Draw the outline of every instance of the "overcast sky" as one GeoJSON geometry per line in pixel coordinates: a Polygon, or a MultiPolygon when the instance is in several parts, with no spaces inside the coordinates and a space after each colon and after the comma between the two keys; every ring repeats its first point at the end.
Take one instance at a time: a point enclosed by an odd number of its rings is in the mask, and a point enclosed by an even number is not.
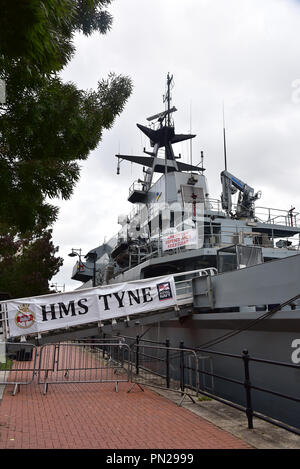
{"type": "MultiPolygon", "coordinates": [[[[95,89],[99,80],[106,77],[110,71],[130,76],[135,87],[121,116],[118,117],[113,128],[104,132],[102,141],[86,162],[82,162],[81,180],[75,187],[73,197],[68,201],[54,201],[61,210],[53,231],[54,242],[65,261],[61,271],[51,280],[60,286],[65,284],[66,290],[77,288],[81,283],[70,280],[74,259],[67,256],[72,248],[81,248],[84,254],[118,232],[117,216],[131,211],[132,205],[127,201],[129,185],[141,175],[141,166],[134,167],[128,162],[122,162],[120,175],[116,176],[117,153],[141,155],[145,146],[149,149],[149,143],[137,127],[136,123],[146,124],[146,118],[164,109],[162,101],[168,71],[174,76],[173,103],[178,110],[174,115],[176,132],[189,132],[190,128],[197,136],[193,141],[193,163],[200,162],[200,150],[204,151],[204,165],[211,198],[219,198],[221,192],[220,173],[224,168],[223,154],[222,105],[224,101],[226,123],[228,170],[258,191],[263,191],[259,205],[289,210],[292,204],[300,212],[299,177],[300,132],[300,1],[293,0],[114,0],[109,10],[114,18],[112,30],[104,36],[95,33],[92,37],[76,36],[76,55],[62,74],[64,81],[72,81],[82,89],[95,89]]],[[[189,142],[175,145],[176,152],[182,154],[182,161],[189,161],[189,142]]]]}

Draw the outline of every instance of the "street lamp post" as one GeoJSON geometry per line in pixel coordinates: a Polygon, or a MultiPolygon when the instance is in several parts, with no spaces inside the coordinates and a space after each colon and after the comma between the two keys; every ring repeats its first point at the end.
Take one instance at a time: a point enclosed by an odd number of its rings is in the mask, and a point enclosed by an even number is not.
{"type": "MultiPolygon", "coordinates": [[[[89,261],[93,262],[93,272],[92,283],[93,287],[96,286],[96,267],[97,253],[95,252],[90,252],[87,254],[83,256],[89,261]]],[[[89,269],[81,260],[82,255],[82,251],[80,247],[80,249],[76,249],[72,248],[71,253],[68,254],[68,256],[73,257],[79,256],[79,263],[83,265],[85,268],[89,269]]]]}

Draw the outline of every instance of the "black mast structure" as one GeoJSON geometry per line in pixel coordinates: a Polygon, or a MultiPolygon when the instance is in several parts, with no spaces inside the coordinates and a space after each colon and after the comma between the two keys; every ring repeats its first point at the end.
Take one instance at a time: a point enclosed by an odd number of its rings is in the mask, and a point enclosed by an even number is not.
{"type": "Polygon", "coordinates": [[[175,156],[172,145],[176,143],[194,138],[196,134],[176,134],[174,126],[171,120],[171,114],[178,110],[173,106],[171,109],[171,97],[170,90],[173,77],[168,72],[167,81],[167,91],[163,101],[166,102],[166,110],[147,118],[148,122],[159,124],[158,128],[147,127],[140,124],[136,124],[139,129],[149,138],[152,151],[143,150],[148,156],[139,156],[116,154],[118,161],[125,160],[141,165],[151,169],[146,171],[147,177],[145,190],[149,190],[154,172],[165,174],[171,172],[198,172],[206,170],[198,166],[177,161],[178,157],[175,156]],[[165,148],[165,158],[159,158],[158,153],[160,148],[165,148]]]}

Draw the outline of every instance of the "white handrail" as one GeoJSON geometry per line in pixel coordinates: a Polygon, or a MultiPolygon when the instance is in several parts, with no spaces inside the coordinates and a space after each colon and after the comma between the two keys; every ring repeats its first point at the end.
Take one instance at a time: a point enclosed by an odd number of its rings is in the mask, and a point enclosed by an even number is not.
{"type": "Polygon", "coordinates": [[[174,277],[178,277],[195,273],[206,273],[208,276],[207,271],[211,271],[210,275],[213,274],[213,275],[217,273],[217,269],[213,267],[209,267],[209,268],[193,270],[193,271],[182,272],[174,274],[173,275],[174,277]]]}

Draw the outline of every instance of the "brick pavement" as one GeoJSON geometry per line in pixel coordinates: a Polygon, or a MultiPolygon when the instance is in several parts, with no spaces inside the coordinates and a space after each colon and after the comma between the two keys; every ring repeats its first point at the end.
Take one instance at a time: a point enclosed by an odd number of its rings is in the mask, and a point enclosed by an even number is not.
{"type": "Polygon", "coordinates": [[[205,449],[247,449],[251,447],[243,441],[200,417],[146,388],[143,392],[136,386],[131,393],[127,393],[130,383],[119,383],[119,393],[115,393],[113,383],[101,384],[97,383],[61,384],[50,385],[47,394],[43,395],[43,386],[33,383],[20,388],[20,392],[12,396],[12,386],[6,386],[0,406],[0,449],[7,449],[205,449]]]}

